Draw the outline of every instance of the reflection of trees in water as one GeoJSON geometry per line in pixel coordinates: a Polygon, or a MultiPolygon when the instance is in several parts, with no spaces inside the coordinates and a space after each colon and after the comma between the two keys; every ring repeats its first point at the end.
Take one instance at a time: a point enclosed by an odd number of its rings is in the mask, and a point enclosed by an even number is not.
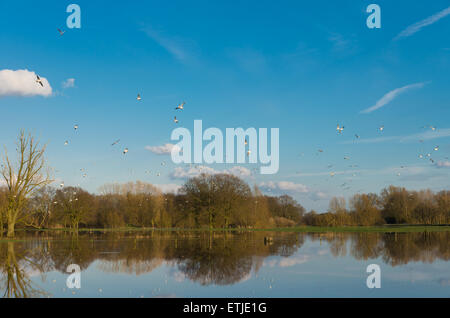
{"type": "Polygon", "coordinates": [[[301,248],[306,238],[326,244],[334,257],[342,257],[349,254],[359,261],[381,257],[384,262],[393,266],[407,263],[411,261],[432,262],[437,259],[450,260],[450,232],[396,233],[325,233],[247,232],[167,232],[156,231],[147,233],[125,232],[106,233],[102,234],[91,233],[73,234],[44,232],[20,242],[10,242],[0,243],[0,253],[1,287],[6,297],[24,297],[41,295],[41,291],[31,286],[30,271],[43,273],[54,270],[67,274],[65,270],[69,264],[78,264],[83,269],[88,268],[94,261],[98,261],[98,269],[106,272],[136,274],[149,273],[164,263],[173,264],[186,277],[203,285],[214,284],[221,285],[232,284],[246,279],[258,271],[266,257],[273,255],[289,257],[301,248]]]}
{"type": "Polygon", "coordinates": [[[0,290],[4,291],[2,296],[9,298],[18,298],[37,297],[47,295],[44,291],[35,286],[29,277],[29,272],[34,271],[43,272],[45,267],[37,262],[41,259],[36,260],[31,257],[28,249],[22,244],[16,244],[11,241],[0,245],[0,290]]]}
{"type": "Polygon", "coordinates": [[[327,233],[319,233],[307,234],[313,240],[327,241],[331,253],[337,257],[346,255],[347,243],[350,245],[349,249],[353,257],[358,260],[366,260],[381,257],[385,263],[393,266],[405,264],[412,261],[417,262],[431,263],[438,259],[450,261],[450,232],[421,232],[399,233],[371,233],[367,232],[355,233],[340,233],[331,232],[327,233]]]}

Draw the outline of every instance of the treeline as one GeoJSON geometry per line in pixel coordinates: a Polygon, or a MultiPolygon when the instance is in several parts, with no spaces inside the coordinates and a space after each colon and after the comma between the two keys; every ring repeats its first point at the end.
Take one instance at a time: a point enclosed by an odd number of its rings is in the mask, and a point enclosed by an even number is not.
{"type": "MultiPolygon", "coordinates": [[[[282,226],[292,226],[299,224],[305,209],[290,196],[270,197],[263,195],[257,187],[251,189],[248,184],[237,177],[227,174],[203,175],[188,180],[177,194],[164,194],[155,186],[140,181],[123,184],[106,184],[99,189],[100,194],[92,194],[78,187],[66,187],[57,189],[49,186],[41,188],[32,195],[22,207],[21,216],[18,220],[16,227],[47,228],[69,228],[75,230],[81,228],[117,228],[129,226],[136,227],[179,228],[205,228],[212,229],[235,228],[264,228],[282,226]]],[[[0,188],[0,228],[6,228],[8,220],[5,212],[11,199],[7,188],[0,188]]]]}
{"type": "Polygon", "coordinates": [[[431,190],[409,191],[402,187],[389,186],[378,195],[374,193],[364,194],[356,194],[350,199],[348,209],[345,198],[335,198],[330,199],[329,210],[325,213],[319,214],[314,211],[309,212],[303,216],[302,222],[307,225],[323,226],[327,227],[344,226],[368,226],[388,224],[412,224],[435,225],[450,224],[450,191],[444,190],[434,194],[431,190]]]}
{"type": "MultiPolygon", "coordinates": [[[[121,184],[109,184],[102,186],[98,194],[92,194],[78,187],[66,187],[58,189],[47,186],[39,189],[23,204],[21,214],[17,226],[36,228],[69,228],[75,230],[81,228],[117,228],[129,226],[138,227],[173,228],[205,228],[210,229],[287,227],[303,225],[325,226],[330,227],[337,226],[397,224],[450,224],[450,191],[442,191],[436,194],[428,190],[422,191],[409,191],[405,189],[391,186],[378,194],[356,194],[351,198],[348,209],[344,198],[331,198],[328,212],[320,214],[313,211],[306,213],[304,208],[290,196],[286,195],[276,197],[263,195],[256,185],[252,190],[247,183],[235,176],[227,174],[219,174],[211,175],[203,174],[187,181],[177,194],[164,194],[156,187],[148,183],[140,182],[121,184]]],[[[0,229],[5,229],[8,221],[6,212],[10,199],[8,188],[0,188],[0,229]]]]}

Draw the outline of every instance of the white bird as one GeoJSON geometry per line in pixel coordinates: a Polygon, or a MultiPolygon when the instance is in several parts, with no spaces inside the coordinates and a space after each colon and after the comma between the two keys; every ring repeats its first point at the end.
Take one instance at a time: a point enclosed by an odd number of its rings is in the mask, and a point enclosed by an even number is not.
{"type": "Polygon", "coordinates": [[[74,130],[77,130],[79,126],[77,124],[75,125],[74,126],[74,130]]]}
{"type": "Polygon", "coordinates": [[[39,75],[36,75],[36,82],[38,83],[43,87],[44,86],[41,79],[40,79],[39,75]]]}
{"type": "Polygon", "coordinates": [[[174,122],[176,123],[180,122],[179,121],[176,117],[175,115],[174,118],[174,122]]]}
{"type": "Polygon", "coordinates": [[[439,149],[439,146],[437,146],[433,149],[436,151],[440,150],[439,149]]]}
{"type": "Polygon", "coordinates": [[[141,99],[141,97],[139,93],[137,96],[137,100],[140,101],[141,99]]]}
{"type": "Polygon", "coordinates": [[[378,129],[380,130],[381,133],[384,129],[384,126],[380,126],[378,129]]]}
{"type": "Polygon", "coordinates": [[[179,110],[177,109],[183,110],[184,108],[185,102],[184,101],[176,107],[175,110],[179,110]]]}
{"type": "Polygon", "coordinates": [[[126,154],[128,152],[128,148],[126,148],[123,150],[123,154],[126,154]]]}

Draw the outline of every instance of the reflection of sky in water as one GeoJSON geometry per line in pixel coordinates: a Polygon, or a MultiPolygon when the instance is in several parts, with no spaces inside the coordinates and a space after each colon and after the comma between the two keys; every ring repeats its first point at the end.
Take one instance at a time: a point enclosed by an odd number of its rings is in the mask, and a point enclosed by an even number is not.
{"type": "Polygon", "coordinates": [[[188,278],[185,273],[181,272],[175,262],[156,258],[146,262],[144,267],[153,269],[149,272],[136,275],[136,264],[127,264],[127,259],[120,258],[119,262],[108,260],[94,260],[81,275],[81,290],[67,289],[65,283],[68,275],[53,270],[42,275],[35,270],[27,270],[31,280],[54,297],[450,297],[450,263],[436,258],[432,263],[410,261],[406,264],[394,266],[387,264],[380,258],[359,261],[349,254],[351,245],[348,240],[345,245],[347,256],[332,256],[329,243],[306,238],[304,244],[291,255],[287,257],[276,255],[266,256],[251,256],[253,270],[243,275],[237,283],[220,285],[210,284],[204,285],[188,278]],[[367,289],[366,284],[366,266],[372,263],[379,264],[381,268],[381,289],[367,289]],[[128,271],[117,272],[120,262],[128,271]]]}

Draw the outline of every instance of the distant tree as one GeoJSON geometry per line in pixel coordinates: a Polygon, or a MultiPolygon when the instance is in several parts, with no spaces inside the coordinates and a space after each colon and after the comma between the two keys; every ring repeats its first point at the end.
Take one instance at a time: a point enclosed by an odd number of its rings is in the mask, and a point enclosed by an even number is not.
{"type": "Polygon", "coordinates": [[[65,187],[57,190],[54,198],[55,202],[55,208],[56,217],[63,222],[65,226],[69,225],[72,230],[77,231],[81,222],[85,224],[92,220],[94,207],[94,200],[92,195],[80,188],[72,187],[65,187]]]}
{"type": "Polygon", "coordinates": [[[367,194],[357,194],[352,197],[350,201],[350,204],[353,211],[354,220],[357,225],[367,226],[374,225],[380,225],[384,222],[381,216],[381,212],[379,208],[379,199],[377,195],[373,193],[367,194]]]}

